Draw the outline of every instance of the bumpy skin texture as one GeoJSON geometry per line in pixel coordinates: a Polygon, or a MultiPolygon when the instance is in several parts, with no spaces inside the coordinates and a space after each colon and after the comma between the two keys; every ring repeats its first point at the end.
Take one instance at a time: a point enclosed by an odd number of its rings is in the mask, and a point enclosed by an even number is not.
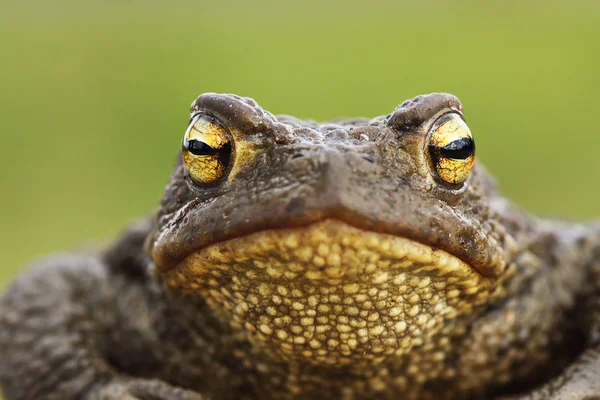
{"type": "Polygon", "coordinates": [[[192,104],[192,115],[203,112],[220,121],[230,134],[234,152],[226,177],[212,185],[197,185],[190,177],[180,155],[156,216],[136,223],[106,250],[94,255],[62,255],[38,263],[19,276],[0,301],[0,382],[6,399],[214,399],[377,398],[434,399],[445,398],[582,399],[600,398],[600,224],[572,224],[539,220],[521,212],[500,196],[488,174],[476,163],[464,185],[449,187],[436,176],[426,150],[429,130],[438,117],[449,112],[463,114],[457,98],[446,94],[423,95],[399,105],[391,114],[370,120],[358,119],[319,124],[267,113],[252,100],[231,95],[204,94],[192,104]]]}

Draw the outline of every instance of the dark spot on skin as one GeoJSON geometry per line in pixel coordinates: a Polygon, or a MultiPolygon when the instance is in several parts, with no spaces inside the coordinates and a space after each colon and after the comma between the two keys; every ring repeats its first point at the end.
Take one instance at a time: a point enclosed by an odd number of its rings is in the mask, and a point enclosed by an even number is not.
{"type": "Polygon", "coordinates": [[[406,122],[408,123],[404,123],[400,126],[400,130],[404,132],[405,132],[409,130],[417,124],[410,122],[411,123],[406,122]]]}
{"type": "Polygon", "coordinates": [[[370,155],[364,155],[362,158],[366,161],[370,163],[374,164],[375,162],[374,158],[370,155]]]}
{"type": "Polygon", "coordinates": [[[294,153],[291,157],[293,159],[301,158],[305,155],[301,152],[296,152],[298,153],[294,153]]]}
{"type": "Polygon", "coordinates": [[[305,200],[299,197],[295,197],[290,200],[290,201],[287,207],[287,211],[289,215],[296,215],[300,214],[304,211],[305,207],[305,200]]]}
{"type": "Polygon", "coordinates": [[[475,240],[469,233],[470,232],[463,231],[459,231],[456,236],[459,238],[460,245],[464,248],[466,252],[472,252],[476,250],[477,246],[475,240]]]}

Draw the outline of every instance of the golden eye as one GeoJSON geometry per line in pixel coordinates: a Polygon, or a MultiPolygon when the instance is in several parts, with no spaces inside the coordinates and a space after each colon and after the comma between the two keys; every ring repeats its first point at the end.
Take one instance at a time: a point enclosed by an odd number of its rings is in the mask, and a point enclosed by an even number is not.
{"type": "Polygon", "coordinates": [[[475,157],[475,145],[472,134],[463,119],[457,113],[449,113],[440,117],[434,124],[429,134],[427,148],[432,169],[440,180],[445,183],[458,188],[467,178],[473,166],[475,157]]]}
{"type": "Polygon", "coordinates": [[[184,165],[191,179],[198,184],[203,185],[209,185],[218,181],[226,175],[232,157],[233,149],[229,134],[225,128],[213,118],[209,116],[200,114],[193,118],[185,134],[182,145],[182,154],[184,165]]]}

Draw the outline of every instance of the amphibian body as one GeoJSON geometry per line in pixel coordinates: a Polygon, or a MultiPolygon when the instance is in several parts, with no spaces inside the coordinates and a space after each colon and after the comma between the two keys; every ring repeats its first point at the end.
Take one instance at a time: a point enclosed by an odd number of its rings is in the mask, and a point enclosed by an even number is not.
{"type": "Polygon", "coordinates": [[[353,119],[320,124],[268,113],[251,100],[232,95],[203,94],[192,105],[190,122],[173,172],[156,215],[133,226],[99,255],[62,255],[40,262],[19,276],[0,302],[0,381],[6,399],[337,399],[452,399],[491,398],[582,399],[600,395],[600,225],[542,221],[520,211],[500,195],[490,177],[475,160],[475,143],[458,100],[449,94],[430,94],[405,101],[388,115],[372,119],[353,119]]]}

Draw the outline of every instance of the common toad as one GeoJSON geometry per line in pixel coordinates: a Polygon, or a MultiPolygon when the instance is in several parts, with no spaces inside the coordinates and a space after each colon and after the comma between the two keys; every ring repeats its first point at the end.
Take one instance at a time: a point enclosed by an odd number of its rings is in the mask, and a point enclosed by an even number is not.
{"type": "Polygon", "coordinates": [[[475,141],[463,118],[462,104],[451,94],[430,94],[405,101],[390,114],[370,119],[341,120],[322,124],[268,113],[249,98],[209,93],[192,102],[190,124],[160,206],[154,216],[133,225],[113,245],[97,254],[60,255],[38,263],[19,276],[0,301],[0,380],[6,399],[298,399],[302,398],[387,399],[494,398],[579,399],[600,397],[600,225],[540,220],[523,212],[502,197],[488,173],[475,160],[475,141]]]}

